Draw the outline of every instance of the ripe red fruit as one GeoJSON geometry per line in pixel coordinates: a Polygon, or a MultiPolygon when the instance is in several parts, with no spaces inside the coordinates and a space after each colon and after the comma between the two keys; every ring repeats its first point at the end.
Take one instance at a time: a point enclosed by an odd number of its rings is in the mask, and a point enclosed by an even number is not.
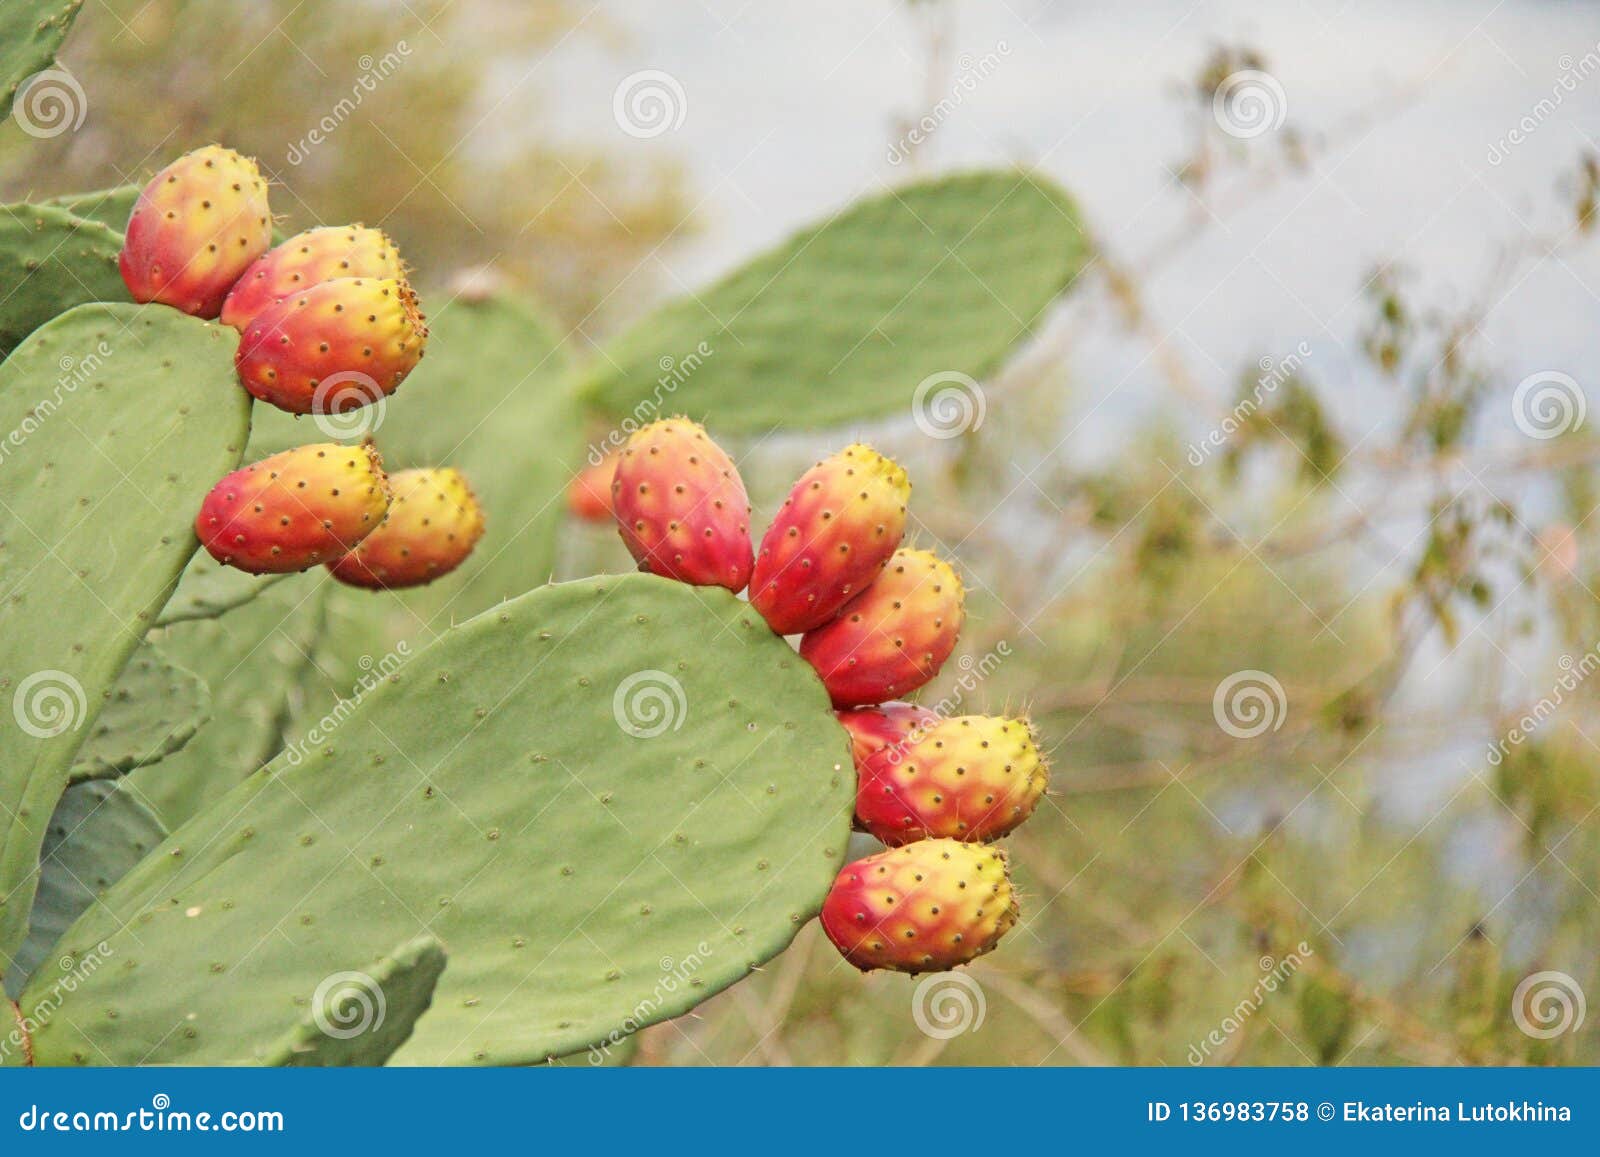
{"type": "Polygon", "coordinates": [[[356,225],[316,228],[297,234],[255,260],[230,289],[221,309],[221,321],[243,332],[248,323],[269,306],[322,282],[344,277],[380,279],[404,277],[404,266],[393,243],[381,230],[356,225]]]}
{"type": "Polygon", "coordinates": [[[414,293],[404,278],[336,278],[310,287],[262,310],[245,328],[234,362],[241,382],[253,396],[292,413],[342,413],[372,403],[393,392],[423,357],[428,332],[414,293]]]}
{"type": "Polygon", "coordinates": [[[1045,789],[1048,771],[1026,719],[963,715],[917,726],[915,733],[899,744],[881,746],[859,765],[856,818],[861,828],[888,845],[899,845],[935,836],[968,841],[989,840],[1006,834],[1028,818],[1045,789]]]}
{"type": "Polygon", "coordinates": [[[905,695],[931,680],[952,652],[964,621],[964,590],[953,568],[928,551],[899,549],[877,579],[833,621],[804,635],[799,651],[822,677],[836,708],[883,702],[905,695]]]}
{"type": "Polygon", "coordinates": [[[297,572],[346,553],[381,524],[389,504],[388,482],[377,453],[370,444],[351,446],[322,442],[282,452],[228,474],[205,497],[195,523],[196,534],[209,553],[220,562],[255,574],[297,572]]]}
{"type": "Polygon", "coordinates": [[[656,421],[634,433],[625,444],[612,481],[613,507],[622,539],[642,570],[695,585],[719,585],[737,593],[748,584],[753,556],[748,523],[750,507],[744,486],[731,459],[699,425],[682,417],[656,421]]]}
{"type": "Polygon", "coordinates": [[[939,718],[934,712],[915,704],[900,702],[888,702],[880,705],[838,711],[835,715],[851,736],[854,763],[859,771],[870,757],[883,747],[900,743],[937,722],[939,718]]]}
{"type": "Polygon", "coordinates": [[[397,589],[423,585],[452,571],[466,560],[483,534],[485,524],[481,507],[462,472],[452,468],[402,470],[390,475],[391,500],[384,522],[348,553],[327,564],[334,578],[346,584],[373,589],[397,589]]]}
{"type": "Polygon", "coordinates": [[[591,522],[609,522],[613,517],[613,503],[612,486],[621,452],[612,451],[599,462],[587,464],[570,483],[567,492],[568,511],[578,519],[591,522]]]}
{"type": "Polygon", "coordinates": [[[882,968],[911,973],[942,971],[964,964],[993,949],[1020,916],[1002,852],[994,847],[937,839],[905,845],[849,864],[840,872],[823,903],[821,918],[826,935],[851,964],[864,971],[882,968]]]}
{"type": "Polygon", "coordinates": [[[216,318],[228,292],[248,266],[270,246],[271,222],[266,185],[253,159],[213,144],[184,155],[157,174],[139,195],[128,223],[118,265],[131,297],[137,302],[158,302],[202,318],[216,318]]]}
{"type": "Polygon", "coordinates": [[[854,444],[810,468],[795,484],[778,515],[762,539],[751,578],[750,601],[779,635],[800,633],[825,624],[878,575],[901,542],[905,530],[910,486],[904,469],[864,444],[854,444]]]}

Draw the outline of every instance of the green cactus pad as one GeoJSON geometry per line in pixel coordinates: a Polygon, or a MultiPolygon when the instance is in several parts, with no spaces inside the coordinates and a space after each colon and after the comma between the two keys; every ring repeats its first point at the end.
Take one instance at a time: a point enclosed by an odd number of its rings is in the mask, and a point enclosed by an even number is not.
{"type": "Polygon", "coordinates": [[[430,1009],[394,1061],[415,1064],[521,1064],[577,1051],[684,1012],[782,950],[817,910],[845,854],[854,792],[848,745],[818,678],[748,605],[725,592],[634,573],[543,587],[454,628],[367,695],[326,734],[310,736],[175,834],[63,936],[61,951],[107,940],[121,966],[88,978],[33,1040],[38,1064],[246,1062],[304,1015],[307,1002],[325,976],[426,930],[449,946],[450,962],[430,1009]]]}
{"type": "Polygon", "coordinates": [[[97,301],[128,302],[128,294],[117,267],[117,257],[122,245],[122,235],[97,222],[77,217],[61,209],[27,204],[0,206],[0,285],[6,288],[0,303],[0,357],[14,348],[39,326],[76,305],[97,301]]]}
{"type": "Polygon", "coordinates": [[[1076,210],[1065,193],[1041,177],[1023,172],[980,172],[915,185],[864,201],[763,255],[702,292],[675,300],[630,330],[608,349],[584,385],[584,396],[613,419],[632,414],[642,404],[657,413],[685,413],[723,432],[765,432],[773,427],[822,428],[889,414],[910,414],[918,385],[934,374],[954,372],[981,378],[995,368],[1084,267],[1091,249],[1076,210]]]}
{"type": "Polygon", "coordinates": [[[70,782],[120,777],[133,769],[152,764],[184,747],[210,715],[210,691],[204,681],[163,654],[159,649],[148,644],[137,651],[122,672],[75,759],[70,772],[70,782]]]}
{"type": "Polygon", "coordinates": [[[0,7],[0,119],[9,115],[20,84],[35,74],[50,68],[82,5],[82,0],[6,0],[0,7]]]}
{"type": "Polygon", "coordinates": [[[101,190],[48,198],[41,204],[64,210],[78,217],[98,222],[121,234],[125,231],[141,189],[138,185],[129,184],[101,190]]]}
{"type": "Polygon", "coordinates": [[[234,331],[160,307],[96,304],[77,307],[40,328],[0,365],[0,477],[5,481],[0,513],[0,938],[0,968],[5,968],[25,931],[44,832],[77,753],[121,671],[172,591],[195,545],[191,522],[205,491],[237,463],[248,429],[248,398],[236,385],[232,363],[234,331]]]}
{"type": "Polygon", "coordinates": [[[364,969],[330,974],[312,995],[312,1009],[286,1036],[265,1051],[260,1060],[263,1065],[295,1067],[380,1066],[411,1036],[418,1018],[430,1007],[436,985],[446,965],[446,954],[438,939],[422,934],[364,969]]]}
{"type": "MultiPolygon", "coordinates": [[[[152,637],[166,654],[195,672],[212,688],[212,717],[183,749],[158,763],[132,772],[132,784],[170,828],[175,828],[233,789],[280,750],[285,726],[325,624],[324,599],[331,582],[319,573],[291,576],[219,618],[190,620],[158,630],[152,637]]],[[[192,568],[185,576],[185,583],[196,574],[192,568]]]]}
{"type": "Polygon", "coordinates": [[[5,977],[5,989],[11,993],[21,992],[28,978],[38,971],[42,985],[54,984],[81,964],[77,958],[58,967],[41,969],[63,932],[101,895],[158,845],[167,833],[155,816],[133,795],[110,783],[85,783],[68,788],[54,812],[42,847],[40,878],[26,937],[5,977]]]}

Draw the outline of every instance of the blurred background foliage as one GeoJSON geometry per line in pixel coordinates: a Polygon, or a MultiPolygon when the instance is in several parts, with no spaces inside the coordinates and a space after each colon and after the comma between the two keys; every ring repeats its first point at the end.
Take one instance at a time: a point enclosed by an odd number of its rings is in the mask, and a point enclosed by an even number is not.
{"type": "MultiPolygon", "coordinates": [[[[929,440],[907,418],[853,431],[904,461],[916,480],[915,538],[958,559],[971,591],[967,638],[925,701],[953,698],[972,711],[1029,710],[1054,757],[1054,792],[1010,841],[1026,918],[999,951],[974,965],[983,1023],[948,1037],[917,1030],[915,980],[854,974],[810,925],[790,952],[689,1017],[639,1033],[634,1064],[1341,1064],[1600,1063],[1595,1023],[1545,1039],[1522,1031],[1511,1011],[1517,985],[1536,970],[1560,970],[1600,998],[1600,737],[1592,726],[1600,683],[1569,678],[1600,642],[1594,511],[1600,491],[1593,424],[1551,440],[1483,438],[1486,403],[1508,389],[1479,323],[1534,260],[1590,245],[1600,167],[1588,152],[1551,177],[1540,226],[1509,240],[1486,285],[1441,305],[1402,263],[1373,268],[1346,336],[1401,417],[1376,437],[1347,405],[1344,381],[1299,365],[1254,408],[1264,362],[1196,368],[1167,342],[1145,288],[1175,253],[1366,125],[1360,117],[1323,134],[1290,129],[1246,148],[1217,129],[1210,102],[1221,77],[1273,65],[1258,46],[1220,45],[1178,86],[1174,110],[1189,150],[1172,165],[1189,212],[1167,243],[1133,255],[1102,239],[1094,266],[1037,340],[985,387],[988,420],[958,440],[929,440]],[[1057,454],[1070,414],[1099,388],[1073,376],[1072,350],[1091,329],[1143,350],[1174,403],[1092,462],[1057,454]],[[1276,726],[1243,740],[1218,727],[1213,699],[1220,680],[1238,671],[1268,671],[1284,690],[1276,726]],[[1234,418],[1223,448],[1192,462],[1193,438],[1234,418]],[[1556,516],[1525,509],[1529,480],[1554,497],[1556,516]],[[1493,761],[1494,745],[1536,709],[1539,721],[1493,761]],[[1291,976],[1256,1003],[1262,978],[1292,961],[1291,976]]],[[[282,0],[105,0],[86,9],[65,59],[97,100],[90,130],[46,143],[0,141],[0,180],[13,197],[133,181],[182,149],[216,138],[259,156],[293,193],[295,224],[353,218],[388,228],[427,278],[488,263],[538,298],[577,347],[641,309],[631,275],[685,229],[696,188],[661,157],[531,136],[509,149],[474,135],[505,61],[563,51],[573,37],[619,44],[623,31],[558,3],[413,1],[418,52],[299,166],[285,154],[349,88],[355,64],[377,41],[361,15],[395,10],[350,0],[331,21],[322,6],[282,0]],[[241,41],[258,45],[235,69],[214,64],[241,41]]],[[[787,434],[735,444],[762,524],[801,467],[843,437],[787,434]]],[[[927,56],[925,98],[948,91],[948,4],[924,2],[905,15],[911,49],[927,56]]],[[[627,565],[611,531],[573,523],[564,533],[558,578],[627,565]]],[[[528,118],[562,94],[517,84],[528,118]]],[[[327,688],[350,683],[325,661],[327,688]]]]}

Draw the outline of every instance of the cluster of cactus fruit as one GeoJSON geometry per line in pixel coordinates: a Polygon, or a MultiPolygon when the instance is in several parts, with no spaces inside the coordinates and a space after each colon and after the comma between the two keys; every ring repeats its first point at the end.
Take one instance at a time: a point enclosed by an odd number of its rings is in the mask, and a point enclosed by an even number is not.
{"type": "Polygon", "coordinates": [[[847,960],[862,970],[884,968],[913,973],[949,969],[990,951],[1019,916],[1004,854],[986,842],[1005,835],[1029,816],[1046,788],[1047,767],[1026,719],[982,716],[943,717],[899,698],[932,681],[954,649],[964,621],[964,588],[953,567],[932,553],[903,547],[911,488],[905,469],[865,444],[852,445],[813,466],[797,481],[756,549],[750,535],[750,503],[735,464],[698,424],[681,417],[656,421],[636,431],[618,453],[573,479],[568,507],[584,518],[612,518],[639,569],[685,583],[743,592],[775,634],[799,637],[798,651],[819,676],[850,739],[857,780],[855,825],[892,849],[849,864],[839,873],[822,906],[822,927],[847,960]]]}
{"type": "MultiPolygon", "coordinates": [[[[358,225],[309,229],[273,247],[267,185],[254,161],[214,144],[182,156],[153,177],[135,202],[117,264],[135,302],[162,304],[203,319],[219,318],[241,334],[234,363],[239,381],[253,397],[296,415],[337,415],[378,403],[396,389],[424,355],[428,331],[396,247],[381,231],[358,225]]],[[[218,481],[195,518],[196,535],[217,561],[256,574],[297,572],[322,563],[341,582],[360,587],[394,589],[425,584],[457,568],[469,555],[484,531],[483,511],[461,472],[448,468],[415,469],[388,475],[371,440],[356,448],[329,441],[298,447],[244,467],[218,481]]]]}

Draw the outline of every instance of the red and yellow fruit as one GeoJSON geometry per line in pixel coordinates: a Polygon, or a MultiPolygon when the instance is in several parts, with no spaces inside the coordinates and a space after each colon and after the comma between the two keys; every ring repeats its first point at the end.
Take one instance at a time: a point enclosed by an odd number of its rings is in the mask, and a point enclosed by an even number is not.
{"type": "Polygon", "coordinates": [[[265,309],[312,286],[338,278],[398,279],[404,276],[404,266],[392,241],[380,230],[358,225],[314,228],[294,236],[255,260],[229,291],[221,309],[221,321],[243,332],[249,322],[265,309]]]}
{"type": "Polygon", "coordinates": [[[266,184],[253,160],[214,144],[188,153],[163,169],[140,193],[128,223],[118,265],[130,295],[137,302],[158,302],[202,318],[216,318],[229,291],[253,261],[267,251],[272,236],[266,184]]]}
{"type": "Polygon", "coordinates": [[[888,702],[880,705],[837,711],[836,716],[851,737],[853,759],[858,772],[875,753],[884,747],[900,743],[936,723],[939,718],[933,711],[915,704],[902,702],[888,702]]]}
{"type": "Polygon", "coordinates": [[[454,570],[470,555],[485,530],[483,511],[462,472],[452,468],[402,470],[390,475],[391,500],[384,522],[348,553],[327,565],[335,579],[350,585],[372,589],[397,589],[423,585],[454,570]]]}
{"type": "Polygon", "coordinates": [[[964,589],[953,568],[928,551],[900,549],[873,583],[847,605],[837,619],[804,635],[799,651],[820,675],[836,708],[884,702],[903,696],[931,680],[952,652],[964,621],[964,589]]]}
{"type": "Polygon", "coordinates": [[[353,277],[323,281],[262,310],[244,329],[235,360],[240,381],[252,395],[292,413],[341,413],[370,404],[393,392],[424,355],[428,331],[415,295],[405,279],[353,277]]]}
{"type": "Polygon", "coordinates": [[[881,571],[901,542],[906,524],[910,486],[905,470],[867,445],[855,444],[815,465],[798,480],[761,542],[750,583],[750,601],[777,634],[798,634],[830,622],[852,597],[864,590],[881,571]]]}
{"type": "Polygon", "coordinates": [[[205,497],[195,523],[196,534],[209,553],[220,562],[256,574],[300,571],[346,554],[382,523],[389,504],[389,487],[379,456],[370,444],[352,446],[322,442],[282,452],[228,474],[205,497]]]}
{"type": "Polygon", "coordinates": [[[897,744],[883,745],[858,764],[857,821],[861,828],[889,846],[932,838],[978,841],[1003,836],[1029,817],[1045,789],[1049,773],[1026,719],[982,716],[961,716],[918,725],[913,735],[897,744]]]}
{"type": "Polygon", "coordinates": [[[754,555],[749,534],[749,501],[735,464],[698,424],[681,417],[655,421],[635,432],[624,446],[612,482],[613,508],[622,539],[641,570],[695,585],[718,585],[737,593],[747,585],[754,555]]]}
{"type": "Polygon", "coordinates": [[[838,874],[823,904],[821,918],[826,935],[851,964],[864,971],[882,968],[911,973],[943,971],[968,962],[992,950],[1020,916],[1003,853],[994,847],[936,838],[907,845],[850,863],[838,874]]]}

